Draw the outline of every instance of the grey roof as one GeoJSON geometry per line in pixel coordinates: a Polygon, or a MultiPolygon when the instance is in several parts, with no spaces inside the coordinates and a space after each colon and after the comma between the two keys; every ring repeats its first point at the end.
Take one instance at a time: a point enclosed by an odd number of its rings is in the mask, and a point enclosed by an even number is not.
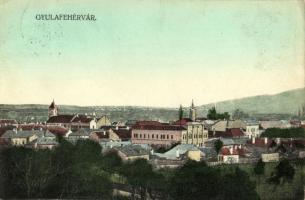
{"type": "Polygon", "coordinates": [[[83,129],[80,129],[76,131],[71,133],[69,136],[89,136],[89,131],[88,133],[85,129],[81,128],[83,129]]]}
{"type": "Polygon", "coordinates": [[[122,152],[123,153],[127,156],[134,156],[149,155],[149,151],[143,148],[139,145],[125,145],[127,146],[118,147],[114,147],[114,149],[115,149],[122,152]]]}
{"type": "Polygon", "coordinates": [[[181,144],[179,145],[178,145],[168,151],[164,153],[154,153],[154,155],[155,155],[162,158],[171,159],[176,159],[177,157],[177,152],[179,152],[179,155],[184,154],[188,151],[194,150],[198,150],[200,149],[195,146],[191,144],[181,144]]]}
{"type": "Polygon", "coordinates": [[[109,139],[104,139],[102,140],[98,143],[102,146],[102,150],[103,152],[106,151],[111,148],[115,147],[119,147],[129,145],[131,145],[131,141],[120,141],[122,142],[116,141],[112,141],[109,139]]]}
{"type": "Polygon", "coordinates": [[[210,147],[203,147],[205,148],[200,148],[200,149],[204,154],[205,155],[204,158],[207,159],[213,158],[217,158],[217,153],[215,149],[216,148],[210,147]]]}
{"type": "Polygon", "coordinates": [[[40,137],[42,138],[38,138],[37,141],[37,145],[56,145],[59,143],[54,139],[46,137],[40,137]]]}
{"type": "Polygon", "coordinates": [[[42,130],[37,131],[33,131],[39,138],[42,137],[46,137],[55,138],[56,136],[51,132],[47,129],[48,130],[40,131],[42,130]]]}
{"type": "Polygon", "coordinates": [[[30,137],[36,133],[33,131],[19,131],[15,132],[14,130],[8,130],[0,137],[3,138],[26,138],[30,137]]]}

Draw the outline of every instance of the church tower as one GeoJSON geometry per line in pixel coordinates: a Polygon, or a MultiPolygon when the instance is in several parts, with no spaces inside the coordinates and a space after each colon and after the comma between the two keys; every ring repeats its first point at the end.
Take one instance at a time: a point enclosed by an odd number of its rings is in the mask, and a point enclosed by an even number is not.
{"type": "Polygon", "coordinates": [[[193,121],[197,120],[196,119],[196,108],[195,108],[193,100],[192,101],[189,114],[189,118],[193,121]]]}
{"type": "Polygon", "coordinates": [[[50,118],[54,116],[57,116],[58,114],[58,108],[55,104],[54,99],[53,100],[50,106],[49,105],[48,117],[50,118]]]}

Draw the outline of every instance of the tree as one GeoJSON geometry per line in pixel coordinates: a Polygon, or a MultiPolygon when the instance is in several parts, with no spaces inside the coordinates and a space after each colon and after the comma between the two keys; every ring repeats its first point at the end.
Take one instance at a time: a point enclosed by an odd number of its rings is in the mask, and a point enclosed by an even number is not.
{"type": "Polygon", "coordinates": [[[285,159],[281,161],[280,161],[278,165],[275,167],[275,171],[271,177],[268,180],[269,183],[278,184],[283,183],[287,180],[288,181],[292,181],[295,173],[295,170],[291,164],[290,164],[289,160],[285,159]]]}
{"type": "Polygon", "coordinates": [[[247,118],[250,116],[248,114],[243,111],[239,109],[237,109],[233,111],[232,117],[234,120],[239,119],[247,118]]]}
{"type": "Polygon", "coordinates": [[[213,107],[212,108],[208,110],[207,118],[211,120],[217,120],[217,114],[216,109],[217,108],[213,107]]]}
{"type": "Polygon", "coordinates": [[[178,169],[177,170],[170,183],[169,194],[172,199],[182,200],[217,199],[259,199],[259,198],[255,190],[255,183],[251,181],[247,173],[241,170],[237,167],[233,172],[229,171],[220,171],[220,168],[207,166],[204,162],[188,161],[186,164],[178,169]]]}
{"type": "Polygon", "coordinates": [[[260,178],[263,174],[264,176],[265,170],[265,163],[261,160],[263,159],[259,159],[259,160],[256,164],[254,168],[254,174],[258,177],[258,181],[260,182],[260,178]]]}
{"type": "Polygon", "coordinates": [[[217,113],[216,108],[214,107],[210,108],[208,111],[207,118],[211,120],[215,120],[222,119],[222,120],[224,119],[229,120],[230,118],[230,116],[228,112],[221,113],[217,113]]]}
{"type": "Polygon", "coordinates": [[[276,176],[280,178],[283,178],[287,180],[292,180],[294,176],[295,172],[295,170],[291,164],[290,164],[289,160],[286,159],[281,161],[280,162],[276,167],[276,176]]]}
{"type": "Polygon", "coordinates": [[[229,173],[224,175],[222,178],[222,189],[220,192],[218,200],[219,199],[230,199],[234,200],[238,199],[242,200],[244,199],[251,200],[255,200],[259,199],[259,197],[255,190],[256,184],[250,180],[249,175],[238,167],[236,167],[233,173],[229,173]]]}
{"type": "Polygon", "coordinates": [[[183,116],[183,109],[182,105],[180,105],[178,113],[179,115],[179,120],[182,120],[183,116]]]}
{"type": "Polygon", "coordinates": [[[219,139],[214,142],[214,147],[216,152],[217,152],[218,154],[221,149],[223,145],[223,142],[219,139]]]}
{"type": "Polygon", "coordinates": [[[144,159],[136,159],[138,160],[128,162],[124,164],[122,172],[123,177],[124,175],[127,179],[128,184],[131,186],[132,190],[132,197],[134,198],[136,194],[140,194],[142,200],[143,199],[144,199],[149,189],[148,184],[154,175],[154,173],[152,169],[152,166],[144,159]]]}
{"type": "Polygon", "coordinates": [[[208,199],[213,199],[217,197],[218,193],[222,190],[221,179],[221,175],[219,171],[215,168],[208,167],[205,162],[188,161],[184,166],[180,167],[170,181],[169,193],[172,199],[179,200],[185,200],[208,199]]]}

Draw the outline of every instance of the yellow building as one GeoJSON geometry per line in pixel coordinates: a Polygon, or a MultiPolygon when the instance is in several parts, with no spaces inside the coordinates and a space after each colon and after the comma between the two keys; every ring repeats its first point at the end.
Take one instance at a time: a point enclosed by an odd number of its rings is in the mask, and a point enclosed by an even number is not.
{"type": "Polygon", "coordinates": [[[28,144],[33,141],[37,139],[37,135],[32,131],[21,131],[13,130],[9,130],[7,131],[0,137],[7,141],[11,143],[13,145],[19,146],[28,144]]]}
{"type": "Polygon", "coordinates": [[[97,128],[101,128],[103,126],[111,126],[111,122],[109,118],[106,116],[102,116],[102,117],[97,119],[96,126],[97,128]]]}

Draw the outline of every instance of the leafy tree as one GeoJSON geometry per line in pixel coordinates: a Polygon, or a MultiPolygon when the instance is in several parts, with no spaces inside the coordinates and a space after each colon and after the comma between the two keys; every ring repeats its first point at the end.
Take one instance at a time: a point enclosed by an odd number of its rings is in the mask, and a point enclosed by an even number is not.
{"type": "Polygon", "coordinates": [[[125,163],[122,169],[122,175],[124,175],[127,179],[128,184],[131,186],[132,190],[132,198],[134,198],[136,194],[140,194],[142,200],[146,195],[147,193],[149,180],[154,176],[154,171],[153,173],[152,166],[144,159],[137,159],[137,160],[130,162],[125,163]]]}
{"type": "Polygon", "coordinates": [[[209,199],[216,198],[217,194],[221,191],[221,177],[220,173],[217,169],[208,167],[204,162],[188,161],[186,164],[177,170],[174,176],[171,180],[169,192],[172,199],[181,200],[209,199]]]}
{"type": "Polygon", "coordinates": [[[106,153],[105,153],[101,160],[102,166],[105,170],[111,173],[119,173],[122,166],[123,165],[121,157],[120,158],[116,151],[110,151],[106,153]]]}
{"type": "Polygon", "coordinates": [[[259,160],[256,164],[254,168],[254,174],[258,177],[258,181],[260,182],[260,178],[263,174],[264,176],[265,170],[265,163],[261,160],[263,159],[259,159],[259,160]]]}
{"type": "Polygon", "coordinates": [[[232,117],[234,120],[239,119],[247,118],[250,116],[248,114],[243,111],[239,109],[237,109],[233,111],[232,117]]]}
{"type": "Polygon", "coordinates": [[[183,109],[182,105],[180,105],[178,113],[179,115],[179,119],[180,121],[183,117],[183,109]]]}
{"type": "Polygon", "coordinates": [[[217,114],[216,109],[217,108],[213,107],[212,108],[208,110],[207,118],[211,120],[217,120],[218,119],[217,116],[218,118],[217,114]]]}
{"type": "Polygon", "coordinates": [[[177,170],[174,176],[171,181],[169,192],[172,199],[183,200],[212,199],[258,199],[258,195],[255,191],[255,183],[250,180],[248,174],[238,168],[235,169],[233,173],[232,172],[228,173],[229,172],[224,173],[217,168],[213,167],[209,167],[203,162],[189,161],[183,166],[177,170]]]}
{"type": "Polygon", "coordinates": [[[254,168],[254,173],[257,175],[263,175],[265,171],[265,163],[261,160],[263,159],[259,159],[259,160],[256,164],[254,168]]]}
{"type": "Polygon", "coordinates": [[[276,167],[276,176],[280,178],[283,178],[287,180],[292,180],[294,176],[295,172],[295,170],[291,164],[290,164],[289,160],[286,159],[281,161],[280,162],[276,167]]]}
{"type": "Polygon", "coordinates": [[[220,199],[225,199],[234,200],[238,199],[243,200],[243,199],[254,200],[259,199],[259,197],[255,190],[255,182],[252,182],[246,172],[241,170],[240,168],[236,167],[234,173],[225,174],[222,178],[222,190],[221,190],[219,195],[220,199]]]}
{"type": "Polygon", "coordinates": [[[305,130],[302,128],[288,128],[284,129],[276,128],[269,128],[265,130],[266,131],[262,133],[261,137],[276,138],[304,138],[305,136],[305,130]]]}
{"type": "Polygon", "coordinates": [[[223,146],[223,142],[219,139],[215,141],[214,146],[216,152],[219,153],[219,152],[223,146]]]}
{"type": "Polygon", "coordinates": [[[295,169],[293,167],[290,163],[289,160],[285,159],[281,161],[280,161],[278,165],[275,167],[275,171],[271,177],[268,180],[269,183],[277,184],[283,183],[287,180],[288,181],[292,181],[295,173],[295,169]]]}
{"type": "Polygon", "coordinates": [[[225,119],[228,120],[230,119],[230,116],[228,112],[221,113],[217,113],[216,109],[217,108],[213,107],[212,108],[208,110],[207,118],[211,120],[225,119]]]}

